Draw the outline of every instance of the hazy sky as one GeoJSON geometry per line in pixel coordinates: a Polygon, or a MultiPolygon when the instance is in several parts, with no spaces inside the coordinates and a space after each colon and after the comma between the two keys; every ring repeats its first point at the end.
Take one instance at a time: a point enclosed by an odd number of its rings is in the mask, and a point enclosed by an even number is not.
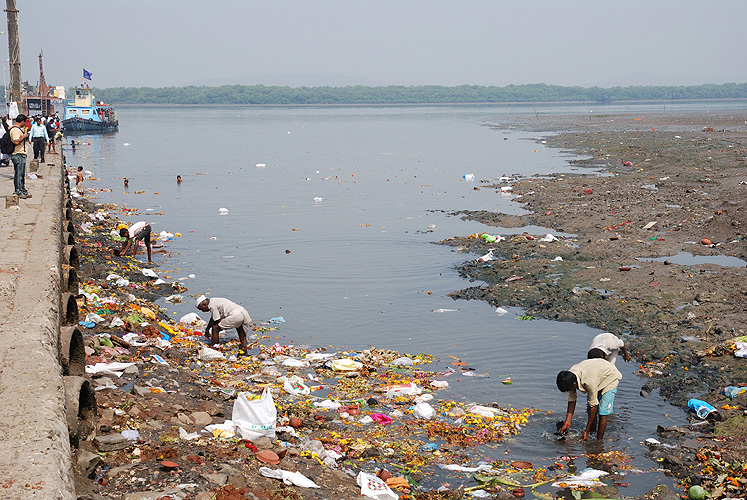
{"type": "MultiPolygon", "coordinates": [[[[83,67],[93,73],[92,87],[248,84],[319,85],[458,84],[497,85],[536,83],[585,86],[646,85],[688,85],[708,83],[747,82],[747,35],[745,31],[747,0],[541,0],[262,0],[64,0],[18,0],[23,80],[38,83],[38,53],[43,49],[46,83],[72,86],[80,82],[83,67]]],[[[0,57],[7,58],[7,40],[0,49],[0,57]]]]}

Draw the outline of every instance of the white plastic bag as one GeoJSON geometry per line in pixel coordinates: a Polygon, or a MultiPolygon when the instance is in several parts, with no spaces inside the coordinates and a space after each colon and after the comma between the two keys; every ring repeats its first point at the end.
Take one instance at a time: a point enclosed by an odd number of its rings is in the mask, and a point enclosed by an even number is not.
{"type": "Polygon", "coordinates": [[[237,429],[239,436],[245,439],[254,440],[264,437],[274,438],[277,418],[277,412],[270,390],[265,388],[260,399],[251,401],[247,399],[245,391],[240,393],[234,403],[233,409],[232,420],[237,429]]]}
{"type": "Polygon", "coordinates": [[[258,470],[262,476],[278,479],[280,479],[286,484],[290,485],[292,484],[300,487],[309,488],[320,488],[314,482],[299,472],[293,472],[281,469],[274,470],[267,467],[262,467],[258,470]]]}
{"type": "Polygon", "coordinates": [[[159,276],[151,269],[147,268],[143,268],[142,271],[141,271],[144,276],[152,278],[156,278],[159,276]]]}
{"type": "Polygon", "coordinates": [[[356,478],[357,483],[361,488],[361,495],[378,500],[396,500],[399,498],[397,494],[392,491],[383,480],[378,477],[361,471],[356,478]]]}
{"type": "Polygon", "coordinates": [[[310,394],[310,388],[304,384],[303,379],[300,377],[294,375],[289,377],[285,377],[284,386],[284,390],[289,393],[295,395],[305,395],[310,394]]]}
{"type": "Polygon", "coordinates": [[[210,348],[204,345],[199,352],[198,357],[202,361],[213,361],[226,359],[225,358],[224,354],[219,351],[210,348]]]}
{"type": "Polygon", "coordinates": [[[415,405],[413,412],[413,417],[420,419],[429,419],[433,417],[436,412],[434,408],[429,404],[424,402],[423,403],[419,403],[415,405]]]}
{"type": "Polygon", "coordinates": [[[106,321],[104,318],[99,315],[95,313],[88,313],[86,316],[85,321],[88,322],[92,322],[96,324],[98,324],[102,323],[106,321]]]}
{"type": "Polygon", "coordinates": [[[403,385],[390,388],[386,393],[386,397],[393,398],[391,397],[406,396],[411,396],[420,394],[422,391],[415,382],[411,382],[411,383],[407,385],[403,385]]]}

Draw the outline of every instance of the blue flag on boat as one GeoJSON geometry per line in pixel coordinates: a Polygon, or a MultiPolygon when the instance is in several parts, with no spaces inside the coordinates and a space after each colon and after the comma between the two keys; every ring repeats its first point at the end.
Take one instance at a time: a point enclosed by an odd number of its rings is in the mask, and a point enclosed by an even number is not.
{"type": "Polygon", "coordinates": [[[83,72],[83,78],[85,79],[92,80],[92,73],[87,71],[84,67],[83,72]]]}

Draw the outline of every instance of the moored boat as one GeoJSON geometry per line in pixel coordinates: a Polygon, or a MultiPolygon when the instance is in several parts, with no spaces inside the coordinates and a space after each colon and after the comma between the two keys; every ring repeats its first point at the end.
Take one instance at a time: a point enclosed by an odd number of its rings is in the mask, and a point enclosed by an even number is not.
{"type": "Polygon", "coordinates": [[[112,106],[96,100],[88,86],[81,85],[80,87],[75,87],[73,97],[66,100],[64,117],[62,121],[62,126],[65,133],[74,132],[99,132],[116,131],[118,127],[118,121],[116,112],[112,106]]]}

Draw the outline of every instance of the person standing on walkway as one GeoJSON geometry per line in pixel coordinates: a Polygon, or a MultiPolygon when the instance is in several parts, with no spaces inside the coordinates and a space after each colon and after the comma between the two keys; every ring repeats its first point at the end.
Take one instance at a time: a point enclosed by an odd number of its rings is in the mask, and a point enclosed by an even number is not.
{"type": "Polygon", "coordinates": [[[623,376],[613,364],[604,359],[595,358],[582,361],[572,366],[569,370],[559,372],[556,379],[557,386],[560,391],[568,393],[568,398],[566,418],[563,424],[557,430],[562,433],[569,429],[575,409],[577,397],[576,390],[581,391],[587,395],[587,424],[580,440],[584,441],[588,439],[590,431],[596,430],[596,436],[599,441],[603,438],[607,424],[607,416],[613,414],[613,404],[618,385],[623,376]]]}
{"type": "Polygon", "coordinates": [[[208,298],[202,295],[196,299],[196,308],[204,312],[210,312],[211,316],[205,331],[205,337],[209,338],[211,347],[219,343],[219,331],[234,328],[235,328],[238,334],[241,349],[244,350],[247,346],[247,335],[251,318],[245,308],[225,298],[208,298]]]}
{"type": "Polygon", "coordinates": [[[15,119],[14,126],[10,129],[11,139],[15,145],[15,149],[11,155],[11,160],[14,166],[14,194],[23,199],[31,198],[33,196],[25,189],[25,171],[27,155],[26,146],[26,140],[28,137],[28,133],[25,128],[25,123],[27,119],[26,115],[20,114],[15,119]]]}
{"type": "Polygon", "coordinates": [[[606,332],[595,336],[588,351],[587,358],[603,358],[615,365],[619,351],[622,351],[623,359],[627,362],[631,362],[631,357],[627,351],[623,340],[611,333],[606,332]]]}
{"type": "Polygon", "coordinates": [[[54,148],[54,139],[56,131],[54,118],[49,117],[46,125],[48,141],[47,144],[47,153],[49,154],[56,153],[56,150],[54,148]]]}
{"type": "Polygon", "coordinates": [[[37,116],[31,128],[29,136],[30,141],[33,143],[34,156],[34,160],[37,160],[41,156],[40,160],[43,164],[45,161],[45,151],[46,143],[49,142],[49,138],[46,127],[42,122],[42,116],[37,116]]]}
{"type": "MultiPolygon", "coordinates": [[[[0,130],[0,141],[5,134],[9,133],[10,129],[8,124],[8,120],[7,116],[3,116],[0,120],[2,127],[0,130]]],[[[9,166],[10,162],[10,155],[8,154],[0,153],[0,166],[9,166]]]]}

